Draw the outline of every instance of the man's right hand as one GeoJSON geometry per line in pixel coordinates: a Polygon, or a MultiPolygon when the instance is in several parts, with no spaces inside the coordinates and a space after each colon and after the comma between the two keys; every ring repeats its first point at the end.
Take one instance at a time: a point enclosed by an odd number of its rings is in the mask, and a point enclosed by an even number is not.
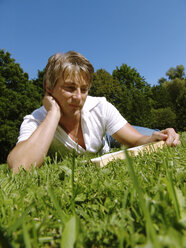
{"type": "Polygon", "coordinates": [[[62,113],[61,109],[59,105],[52,95],[50,95],[47,93],[46,93],[42,101],[43,105],[47,111],[48,112],[52,111],[53,112],[58,114],[59,120],[61,117],[62,113]]]}

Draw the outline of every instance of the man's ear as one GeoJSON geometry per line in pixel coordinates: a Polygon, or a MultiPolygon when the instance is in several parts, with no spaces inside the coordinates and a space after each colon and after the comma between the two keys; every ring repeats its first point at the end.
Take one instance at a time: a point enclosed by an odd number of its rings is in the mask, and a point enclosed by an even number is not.
{"type": "Polygon", "coordinates": [[[51,89],[48,87],[46,87],[46,91],[49,93],[51,93],[51,89]]]}
{"type": "Polygon", "coordinates": [[[49,94],[53,93],[52,92],[52,91],[46,84],[45,89],[45,91],[49,94]]]}

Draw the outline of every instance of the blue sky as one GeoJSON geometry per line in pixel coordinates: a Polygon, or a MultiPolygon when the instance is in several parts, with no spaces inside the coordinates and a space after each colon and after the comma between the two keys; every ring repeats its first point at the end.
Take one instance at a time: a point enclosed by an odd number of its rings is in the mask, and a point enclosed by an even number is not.
{"type": "Polygon", "coordinates": [[[43,70],[49,57],[56,52],[65,52],[71,50],[75,50],[81,53],[90,60],[96,70],[102,68],[111,73],[117,66],[119,67],[124,63],[136,69],[151,85],[156,84],[161,77],[165,76],[166,71],[171,67],[175,67],[180,64],[183,64],[186,70],[186,0],[67,0],[5,0],[0,0],[0,48],[10,52],[16,61],[31,78],[36,78],[38,69],[43,70]]]}

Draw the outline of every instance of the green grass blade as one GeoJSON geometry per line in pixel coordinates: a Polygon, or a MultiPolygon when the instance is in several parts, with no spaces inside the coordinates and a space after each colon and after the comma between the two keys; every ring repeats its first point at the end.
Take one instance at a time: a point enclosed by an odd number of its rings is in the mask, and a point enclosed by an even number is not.
{"type": "Polygon", "coordinates": [[[31,248],[32,247],[30,237],[28,232],[27,227],[25,223],[25,222],[24,220],[22,225],[23,233],[23,237],[25,246],[23,247],[27,248],[31,248]]]}
{"type": "Polygon", "coordinates": [[[62,210],[56,197],[51,187],[49,185],[48,188],[48,193],[52,202],[53,202],[54,206],[55,207],[60,218],[63,225],[65,224],[67,217],[66,215],[62,210]]]}
{"type": "Polygon", "coordinates": [[[69,221],[65,224],[65,226],[62,236],[61,244],[61,248],[73,248],[77,239],[78,235],[78,231],[79,227],[77,218],[75,215],[71,217],[69,221]]]}
{"type": "Polygon", "coordinates": [[[8,231],[8,236],[11,236],[13,232],[14,232],[21,226],[23,222],[26,217],[27,214],[33,205],[32,203],[31,205],[27,207],[27,208],[23,213],[20,218],[16,219],[15,223],[14,223],[8,231]]]}
{"type": "Polygon", "coordinates": [[[172,178],[172,172],[168,167],[168,161],[166,158],[165,163],[166,171],[167,183],[168,181],[167,186],[170,197],[171,198],[176,212],[177,220],[181,219],[180,218],[180,208],[177,197],[176,192],[174,186],[174,184],[172,178]]]}
{"type": "Polygon", "coordinates": [[[74,148],[72,156],[72,169],[71,180],[72,194],[72,209],[75,214],[75,193],[74,178],[75,164],[75,158],[76,152],[74,148]]]}
{"type": "Polygon", "coordinates": [[[150,235],[150,238],[154,247],[156,248],[160,248],[157,236],[155,231],[153,225],[149,211],[149,209],[147,205],[146,204],[145,198],[143,197],[143,193],[140,186],[138,182],[138,179],[134,170],[133,163],[126,150],[126,159],[130,176],[132,180],[134,187],[138,195],[139,201],[141,207],[145,218],[146,224],[146,230],[149,237],[150,235]]]}

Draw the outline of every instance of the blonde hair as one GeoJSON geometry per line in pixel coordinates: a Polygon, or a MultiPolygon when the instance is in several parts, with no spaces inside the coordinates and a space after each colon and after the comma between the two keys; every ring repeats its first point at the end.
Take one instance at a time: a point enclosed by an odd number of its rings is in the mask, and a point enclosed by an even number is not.
{"type": "Polygon", "coordinates": [[[86,81],[89,86],[91,86],[93,79],[93,77],[94,69],[91,63],[83,56],[79,53],[74,51],[70,51],[68,52],[63,54],[61,53],[57,53],[53,55],[49,58],[48,62],[45,68],[43,82],[44,86],[44,90],[47,86],[50,90],[54,88],[59,78],[61,78],[65,81],[66,78],[70,76],[76,79],[82,80],[86,81]]]}

